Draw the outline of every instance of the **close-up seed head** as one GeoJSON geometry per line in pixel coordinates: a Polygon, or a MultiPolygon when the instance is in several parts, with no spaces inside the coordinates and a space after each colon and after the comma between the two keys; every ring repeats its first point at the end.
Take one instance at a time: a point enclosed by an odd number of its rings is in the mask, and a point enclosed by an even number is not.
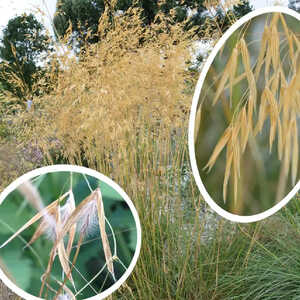
{"type": "MultiPolygon", "coordinates": [[[[300,48],[299,32],[295,33],[289,20],[281,13],[272,13],[265,17],[261,40],[251,40],[247,35],[247,27],[250,23],[244,26],[245,30],[240,30],[239,37],[224,63],[224,68],[212,84],[216,87],[213,94],[199,99],[200,104],[197,114],[197,123],[200,119],[204,104],[207,108],[211,104],[214,108],[221,103],[224,109],[226,122],[226,128],[219,138],[204,168],[210,172],[222,155],[223,150],[226,150],[226,159],[223,186],[223,200],[225,204],[228,197],[228,185],[232,177],[233,193],[233,208],[237,203],[241,197],[239,186],[241,179],[243,156],[248,155],[254,151],[254,144],[268,132],[269,155],[275,152],[273,144],[277,142],[277,159],[281,162],[283,181],[286,187],[288,179],[294,186],[299,176],[299,118],[300,114],[299,105],[299,96],[300,62],[299,58],[300,48]],[[252,44],[258,44],[256,53],[252,44]],[[239,93],[240,99],[236,98],[239,93]]],[[[201,148],[199,132],[200,125],[196,123],[195,132],[196,150],[201,148]]],[[[282,190],[277,190],[276,202],[283,198],[282,190]]],[[[207,95],[213,91],[205,89],[202,94],[207,95]]],[[[214,63],[211,68],[211,74],[218,63],[214,63]]]]}

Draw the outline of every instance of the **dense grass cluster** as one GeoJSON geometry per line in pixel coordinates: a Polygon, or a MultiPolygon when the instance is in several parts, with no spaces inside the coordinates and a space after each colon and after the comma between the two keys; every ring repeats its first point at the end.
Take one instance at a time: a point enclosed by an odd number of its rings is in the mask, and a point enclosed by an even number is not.
{"type": "MultiPolygon", "coordinates": [[[[0,171],[9,181],[31,168],[41,165],[64,162],[86,166],[95,169],[116,181],[131,198],[139,214],[142,226],[142,247],[139,260],[130,278],[112,297],[118,299],[225,299],[243,294],[245,287],[253,281],[237,280],[254,265],[263,272],[265,261],[259,257],[267,256],[271,259],[275,258],[278,250],[271,246],[282,233],[290,234],[295,219],[279,214],[260,224],[238,225],[222,220],[205,205],[193,180],[188,158],[187,137],[189,112],[194,87],[199,75],[189,71],[187,62],[190,58],[189,47],[193,41],[193,32],[184,31],[181,25],[172,24],[172,18],[163,18],[146,29],[139,20],[139,10],[132,10],[121,16],[114,17],[113,27],[104,13],[99,25],[100,43],[85,48],[77,60],[67,53],[54,59],[60,61],[61,69],[53,78],[54,89],[46,95],[33,98],[33,108],[29,111],[19,110],[11,120],[10,134],[0,140],[4,148],[13,145],[7,152],[14,156],[32,149],[43,156],[39,160],[24,159],[24,168],[17,167],[7,175],[4,169],[0,171]],[[287,231],[268,232],[275,224],[287,231]],[[111,27],[109,31],[104,30],[106,24],[111,27]],[[237,281],[240,287],[233,291],[237,281]]],[[[213,37],[219,37],[221,33],[216,30],[213,37]]],[[[6,183],[1,181],[2,189],[6,183]]]]}

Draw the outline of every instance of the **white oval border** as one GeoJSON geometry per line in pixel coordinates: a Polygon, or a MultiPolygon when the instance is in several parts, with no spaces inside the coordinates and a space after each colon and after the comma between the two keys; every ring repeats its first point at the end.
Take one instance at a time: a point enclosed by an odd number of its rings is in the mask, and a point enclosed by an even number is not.
{"type": "Polygon", "coordinates": [[[219,51],[233,32],[237,30],[244,23],[257,16],[268,13],[277,12],[284,13],[296,18],[300,23],[300,14],[295,11],[285,7],[279,6],[270,6],[253,11],[244,16],[235,23],[227,30],[214,47],[207,60],[202,70],[196,86],[192,102],[189,123],[188,141],[189,145],[189,153],[192,170],[196,183],[204,199],[214,211],[223,217],[234,222],[247,223],[259,221],[268,217],[280,210],[283,207],[294,197],[300,188],[300,179],[293,188],[281,201],[271,208],[261,213],[249,216],[242,216],[230,213],[217,205],[208,193],[201,179],[198,169],[196,161],[194,139],[194,130],[197,106],[203,84],[210,67],[219,51]]]}
{"type": "MultiPolygon", "coordinates": [[[[28,180],[32,179],[33,177],[48,173],[67,171],[71,172],[82,173],[87,175],[92,176],[104,182],[110,186],[118,192],[126,202],[130,208],[136,224],[137,234],[137,243],[135,252],[133,257],[128,268],[119,280],[115,283],[109,288],[103,292],[95,296],[88,298],[83,300],[99,300],[104,298],[110,295],[120,287],[126,280],[129,276],[133,270],[137,262],[140,253],[141,245],[141,226],[139,217],[135,207],[132,201],[119,185],[104,175],[94,170],[84,167],[72,165],[53,165],[36,169],[25,174],[20,177],[13,182],[1,193],[0,198],[0,205],[9,194],[13,191],[21,184],[28,180]]],[[[16,294],[21,297],[27,300],[44,300],[44,299],[31,295],[15,285],[3,272],[0,268],[0,278],[4,283],[7,286],[16,294]]]]}

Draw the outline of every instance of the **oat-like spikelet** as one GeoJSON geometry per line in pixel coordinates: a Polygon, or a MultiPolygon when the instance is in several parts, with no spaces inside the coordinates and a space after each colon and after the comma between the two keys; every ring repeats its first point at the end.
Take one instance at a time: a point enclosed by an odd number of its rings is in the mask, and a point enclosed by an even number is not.
{"type": "Polygon", "coordinates": [[[280,52],[279,47],[280,43],[279,38],[279,34],[277,28],[277,26],[272,26],[271,29],[270,48],[270,53],[272,61],[273,69],[276,71],[280,62],[280,52]]]}
{"type": "Polygon", "coordinates": [[[268,114],[269,106],[267,102],[266,91],[264,90],[261,96],[261,100],[259,108],[258,120],[256,124],[256,126],[254,130],[254,135],[257,135],[262,130],[263,126],[268,114]]]}
{"type": "Polygon", "coordinates": [[[258,58],[257,59],[255,70],[255,78],[258,78],[258,76],[264,63],[264,61],[266,50],[267,48],[270,35],[270,31],[269,27],[266,26],[265,28],[262,36],[261,47],[258,58]]]}
{"type": "Polygon", "coordinates": [[[233,158],[233,154],[232,147],[229,145],[227,148],[226,158],[226,162],[224,178],[223,185],[223,197],[224,203],[226,203],[227,191],[228,182],[230,175],[232,164],[233,158]]]}
{"type": "Polygon", "coordinates": [[[292,167],[292,183],[295,184],[296,182],[297,175],[298,171],[299,151],[298,130],[296,118],[297,117],[294,117],[292,123],[292,130],[293,142],[293,146],[292,150],[293,152],[291,161],[292,167]]]}
{"type": "MultiPolygon", "coordinates": [[[[6,241],[0,246],[0,249],[4,247],[16,237],[29,227],[35,223],[39,220],[44,217],[46,219],[41,223],[45,222],[44,223],[41,227],[41,224],[37,229],[36,233],[34,234],[35,240],[44,232],[45,232],[47,226],[47,229],[52,230],[56,227],[56,222],[54,216],[58,206],[58,200],[56,200],[39,212],[26,223],[18,230],[6,241]]],[[[31,243],[33,242],[32,240],[31,243]]]]}
{"type": "MultiPolygon", "coordinates": [[[[4,247],[15,238],[20,235],[23,231],[41,219],[42,220],[31,239],[25,247],[27,247],[36,241],[42,234],[46,234],[54,243],[50,256],[46,273],[50,272],[56,254],[58,254],[59,260],[63,270],[67,277],[74,286],[74,282],[70,271],[69,262],[70,250],[72,246],[74,238],[73,232],[74,228],[70,228],[69,233],[68,247],[66,252],[63,240],[56,244],[56,240],[60,233],[68,218],[72,213],[75,207],[74,197],[72,191],[70,190],[59,198],[46,207],[42,209],[18,230],[5,242],[1,246],[0,248],[4,247]],[[60,206],[60,202],[66,198],[67,196],[68,198],[63,206],[60,206]]],[[[29,182],[24,184],[20,188],[23,193],[28,193],[29,182]]],[[[43,281],[42,286],[46,283],[43,281]]],[[[43,277],[47,279],[47,276],[43,277]]]]}
{"type": "Polygon", "coordinates": [[[230,127],[226,129],[224,133],[215,147],[213,152],[209,159],[209,160],[204,169],[208,168],[208,170],[209,172],[215,163],[219,155],[228,142],[232,135],[232,133],[233,129],[230,127]]]}
{"type": "Polygon", "coordinates": [[[196,138],[198,134],[201,122],[202,107],[202,103],[201,103],[198,108],[197,110],[195,122],[195,132],[194,130],[195,138],[196,138]]]}
{"type": "Polygon", "coordinates": [[[271,127],[270,126],[269,142],[269,146],[270,152],[272,151],[272,147],[275,136],[277,124],[277,122],[279,118],[279,114],[277,104],[277,102],[274,96],[267,86],[264,91],[265,92],[265,96],[269,106],[269,112],[271,127]]]}
{"type": "Polygon", "coordinates": [[[60,243],[67,232],[77,223],[77,229],[82,237],[86,235],[90,227],[93,227],[95,222],[97,222],[100,230],[101,239],[106,261],[108,270],[114,278],[114,271],[112,255],[109,243],[106,232],[105,225],[105,216],[102,198],[100,189],[98,188],[94,191],[79,204],[70,216],[61,231],[58,237],[56,244],[60,243]]]}
{"type": "MultiPolygon", "coordinates": [[[[220,96],[224,89],[225,85],[228,80],[229,76],[229,73],[224,71],[224,72],[222,76],[216,91],[215,97],[214,98],[212,104],[215,105],[219,99],[220,96]]],[[[230,67],[231,62],[230,60],[225,68],[225,69],[229,69],[230,67]]]]}
{"type": "Polygon", "coordinates": [[[285,143],[284,160],[284,164],[285,176],[287,177],[289,173],[290,165],[290,159],[292,147],[292,120],[288,122],[288,125],[286,129],[285,139],[285,143]]]}
{"type": "Polygon", "coordinates": [[[237,65],[238,51],[236,47],[235,47],[227,64],[228,65],[226,65],[219,83],[212,103],[215,105],[219,99],[221,94],[223,91],[228,80],[229,80],[229,84],[231,93],[232,95],[233,84],[234,86],[234,81],[237,65]]]}
{"type": "Polygon", "coordinates": [[[236,72],[238,64],[238,57],[239,53],[237,48],[235,47],[232,52],[231,62],[231,66],[229,79],[230,93],[230,103],[232,103],[233,88],[235,79],[236,72]]]}
{"type": "Polygon", "coordinates": [[[244,66],[248,82],[249,86],[250,94],[250,96],[248,96],[256,102],[257,94],[256,82],[254,76],[251,66],[250,56],[245,40],[242,38],[240,41],[241,53],[243,62],[243,66],[244,66]]]}
{"type": "Polygon", "coordinates": [[[281,162],[283,154],[284,149],[283,144],[283,134],[282,130],[281,121],[279,118],[277,124],[278,128],[277,126],[278,134],[278,140],[277,145],[278,153],[278,157],[281,162]]]}
{"type": "Polygon", "coordinates": [[[241,125],[241,147],[242,153],[245,151],[247,144],[249,136],[251,129],[251,121],[247,119],[247,117],[246,106],[244,106],[240,114],[241,114],[241,121],[240,119],[241,125]]]}

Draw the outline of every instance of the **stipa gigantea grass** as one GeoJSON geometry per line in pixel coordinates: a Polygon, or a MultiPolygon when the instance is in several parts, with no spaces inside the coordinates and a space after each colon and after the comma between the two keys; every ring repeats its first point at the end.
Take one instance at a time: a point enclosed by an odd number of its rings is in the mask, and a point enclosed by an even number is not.
{"type": "Polygon", "coordinates": [[[85,180],[88,185],[91,193],[76,207],[72,188],[46,207],[43,207],[43,202],[36,188],[29,182],[24,183],[20,188],[21,193],[27,198],[34,207],[38,207],[40,211],[18,230],[6,241],[0,247],[4,248],[16,238],[20,237],[21,233],[38,221],[41,220],[40,224],[33,234],[29,242],[26,242],[25,248],[32,249],[31,245],[45,233],[54,242],[48,258],[48,264],[41,278],[41,282],[40,297],[45,297],[46,299],[50,296],[49,293],[54,291],[55,299],[59,298],[62,294],[66,294],[75,299],[88,287],[92,289],[97,296],[98,292],[90,285],[106,268],[111,275],[114,281],[116,281],[114,266],[114,262],[120,264],[125,271],[127,267],[117,255],[117,243],[114,230],[107,219],[105,215],[101,191],[100,188],[92,189],[85,175],[85,180]],[[86,284],[77,291],[72,274],[81,272],[76,267],[76,263],[79,256],[81,247],[88,232],[95,224],[92,223],[97,223],[100,234],[101,246],[104,252],[105,262],[100,271],[89,281],[86,280],[86,284]],[[64,273],[62,281],[56,278],[51,274],[56,255],[64,273]],[[109,226],[113,239],[113,252],[112,252],[107,233],[106,224],[109,226]],[[54,282],[61,287],[56,290],[50,285],[54,282]],[[75,235],[76,230],[78,233],[77,244],[74,248],[75,235]],[[72,287],[67,285],[68,281],[72,283],[72,287]],[[71,251],[76,249],[71,258],[71,251]]]}
{"type": "MultiPolygon", "coordinates": [[[[273,152],[273,145],[277,138],[277,146],[278,158],[282,163],[282,174],[284,183],[290,174],[292,184],[295,184],[299,174],[299,132],[297,120],[300,114],[299,105],[299,81],[300,77],[299,58],[299,38],[288,25],[283,14],[274,13],[266,21],[263,33],[259,52],[254,62],[245,38],[246,32],[244,28],[239,35],[239,39],[234,46],[225,68],[216,84],[216,91],[212,100],[212,106],[224,101],[224,106],[234,111],[228,121],[229,124],[217,143],[205,167],[209,171],[213,168],[222,151],[226,148],[226,161],[223,185],[223,199],[226,200],[229,178],[233,177],[234,201],[235,205],[238,200],[238,183],[241,171],[240,167],[242,156],[250,140],[262,132],[265,125],[269,119],[269,152],[273,152]],[[247,87],[238,103],[233,104],[234,89],[243,82],[247,87]],[[258,82],[263,82],[262,92],[258,93],[258,82]]],[[[199,120],[204,97],[198,110],[197,115],[199,120]]],[[[196,124],[195,131],[196,138],[199,131],[200,124],[196,124]]],[[[277,200],[281,199],[283,195],[281,191],[277,195],[277,200]]]]}
{"type": "MultiPolygon", "coordinates": [[[[190,73],[181,68],[188,53],[185,40],[186,32],[172,26],[169,32],[156,26],[156,32],[149,28],[152,38],[144,48],[138,44],[131,48],[128,37],[135,41],[144,36],[144,28],[133,22],[138,19],[128,18],[129,24],[137,26],[119,26],[121,18],[115,22],[116,33],[112,32],[103,37],[100,44],[92,48],[90,54],[78,63],[64,57],[65,68],[59,75],[59,81],[54,91],[47,96],[35,99],[35,110],[26,115],[22,114],[16,122],[16,134],[20,142],[35,137],[44,152],[50,154],[48,163],[61,159],[68,162],[89,166],[113,178],[123,187],[133,200],[139,212],[143,227],[143,240],[140,258],[136,267],[126,286],[122,286],[113,298],[132,299],[198,299],[225,298],[218,290],[218,278],[232,270],[240,262],[236,258],[247,245],[236,230],[225,230],[225,226],[218,226],[217,218],[212,214],[210,223],[207,216],[202,213],[202,201],[192,177],[187,155],[187,140],[188,114],[193,92],[183,93],[187,86],[183,82],[191,82],[192,88],[199,74],[191,78],[190,73]],[[214,230],[206,232],[206,227],[216,224],[217,238],[214,230]],[[135,27],[138,35],[128,29],[135,27]],[[51,152],[56,146],[61,152],[51,152]],[[157,36],[159,32],[165,33],[157,36]]],[[[220,37],[221,33],[217,31],[212,32],[207,29],[207,38],[220,37]]],[[[210,20],[209,28],[216,28],[214,20],[210,20]]]]}
{"type": "MultiPolygon", "coordinates": [[[[138,8],[131,8],[121,16],[114,16],[112,21],[108,7],[99,21],[98,34],[100,42],[95,45],[87,45],[79,59],[79,63],[74,59],[68,58],[68,53],[58,58],[62,65],[61,71],[53,84],[57,87],[54,92],[42,97],[35,97],[34,102],[37,109],[42,108],[45,119],[32,121],[32,116],[25,116],[21,118],[26,124],[26,132],[16,133],[19,137],[29,136],[38,143],[45,153],[49,153],[49,138],[55,149],[55,141],[60,141],[64,146],[68,144],[63,150],[66,156],[79,156],[81,151],[90,153],[84,149],[79,149],[90,143],[97,148],[99,143],[105,146],[104,154],[115,148],[114,143],[125,140],[132,129],[143,127],[144,123],[154,124],[164,121],[166,128],[171,124],[178,125],[189,109],[190,98],[181,92],[186,88],[184,81],[191,79],[186,69],[185,62],[189,60],[190,54],[188,48],[195,36],[196,28],[188,31],[184,30],[185,24],[176,24],[173,19],[172,11],[170,16],[158,15],[153,23],[148,26],[143,26],[142,17],[143,11],[138,8]],[[109,115],[109,121],[104,121],[100,129],[94,124],[95,119],[104,119],[109,115]],[[45,128],[44,133],[36,136],[31,127],[45,128]],[[73,135],[77,137],[79,146],[73,146],[72,139],[73,135]],[[120,106],[125,107],[126,119],[120,106]],[[51,122],[46,122],[40,125],[49,118],[53,118],[51,122]],[[89,132],[94,132],[95,137],[91,138],[89,132]],[[79,125],[75,129],[74,118],[79,125]],[[60,113],[54,108],[60,106],[60,113]],[[31,122],[24,121],[30,117],[31,122]],[[75,132],[69,132],[74,128],[75,132]]],[[[212,25],[216,26],[215,21],[211,19],[212,25]]],[[[226,1],[227,5],[233,1],[226,1]]],[[[212,3],[205,3],[210,7],[212,3]]],[[[51,154],[47,157],[52,160],[51,154]]]]}

